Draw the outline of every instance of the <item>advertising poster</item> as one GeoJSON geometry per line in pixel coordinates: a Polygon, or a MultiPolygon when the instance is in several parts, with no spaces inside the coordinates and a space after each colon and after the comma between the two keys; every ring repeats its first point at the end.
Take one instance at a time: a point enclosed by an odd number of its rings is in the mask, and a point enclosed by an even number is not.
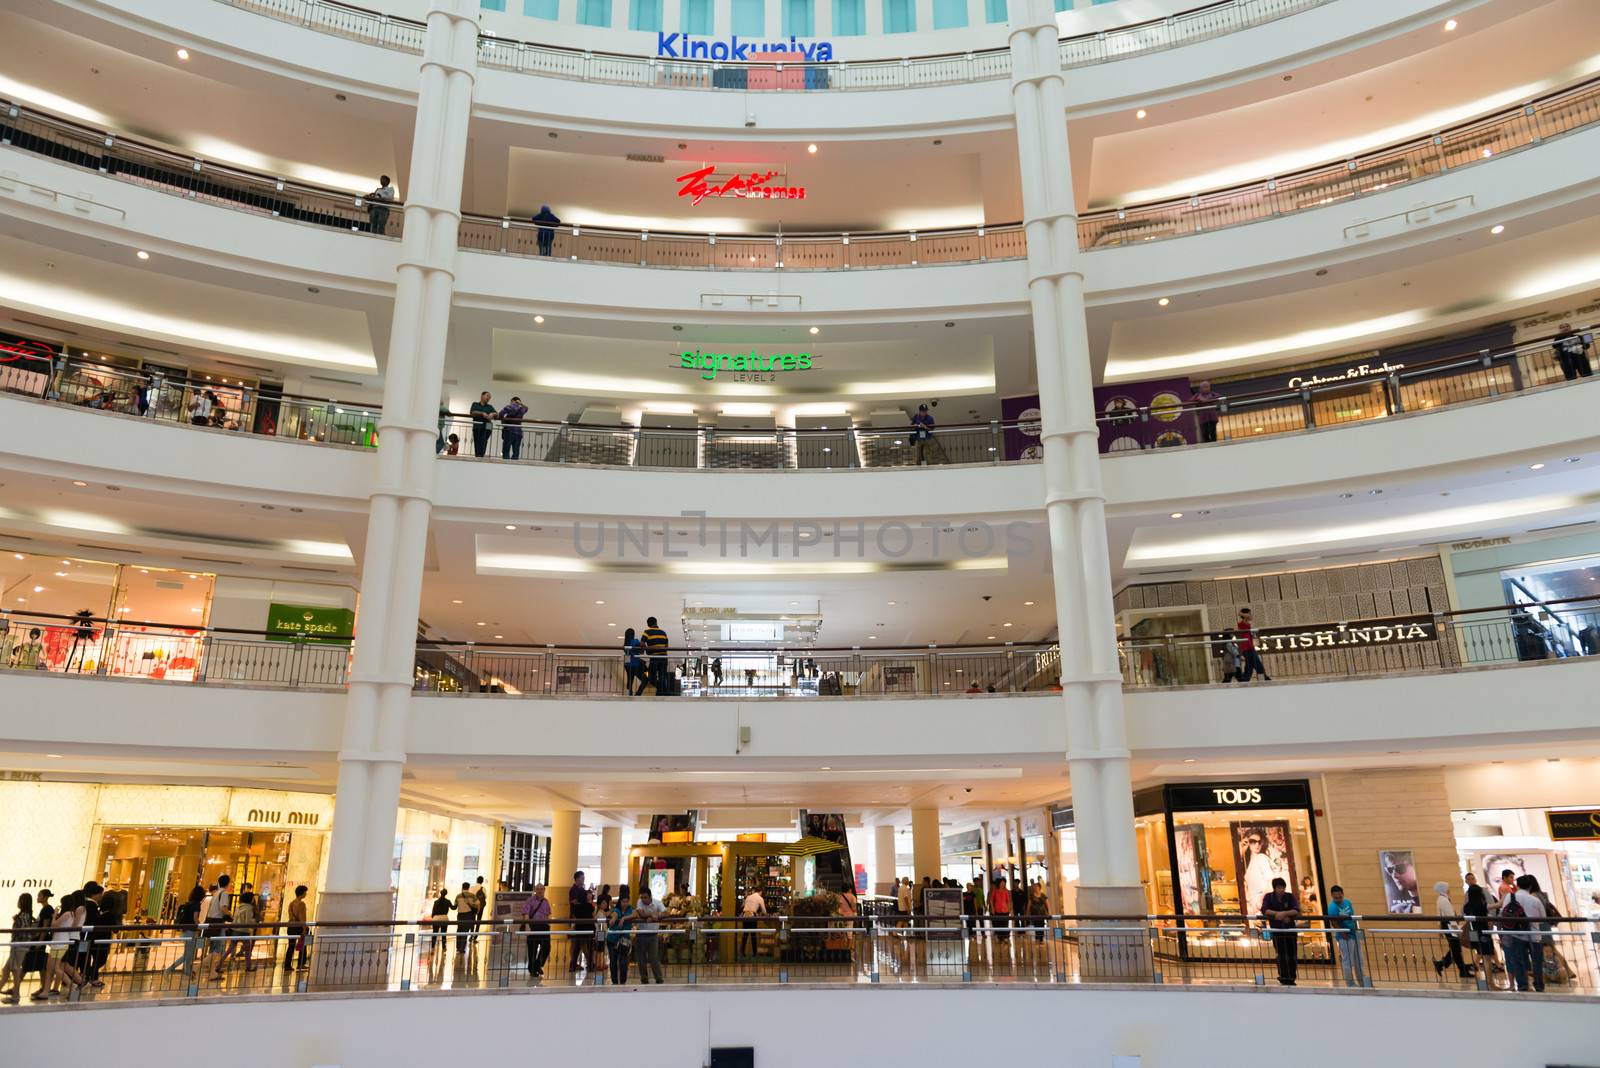
{"type": "Polygon", "coordinates": [[[961,964],[964,959],[961,933],[962,919],[961,891],[957,888],[931,887],[923,890],[926,924],[929,929],[926,935],[928,964],[961,964]]]}
{"type": "Polygon", "coordinates": [[[1004,450],[1006,460],[1042,460],[1042,446],[1040,440],[1041,427],[1038,394],[1001,398],[1001,415],[1004,425],[1004,450]]]}
{"type": "Polygon", "coordinates": [[[1273,878],[1282,878],[1290,890],[1297,886],[1289,825],[1284,819],[1259,821],[1235,821],[1230,823],[1231,838],[1234,849],[1241,910],[1246,916],[1259,914],[1262,901],[1272,889],[1273,878]]]}
{"type": "Polygon", "coordinates": [[[1501,852],[1483,852],[1476,855],[1474,866],[1478,873],[1481,883],[1491,897],[1496,897],[1502,871],[1511,870],[1514,878],[1527,874],[1537,879],[1541,889],[1557,900],[1559,889],[1551,868],[1551,855],[1545,852],[1531,851],[1505,851],[1501,852]]]}
{"type": "Polygon", "coordinates": [[[1384,888],[1387,912],[1394,914],[1413,914],[1422,912],[1421,902],[1412,850],[1381,850],[1379,854],[1380,878],[1384,888]]]}
{"type": "Polygon", "coordinates": [[[1187,915],[1207,914],[1212,911],[1209,888],[1209,866],[1204,826],[1199,824],[1177,825],[1174,830],[1177,853],[1181,912],[1187,915]]]}
{"type": "Polygon", "coordinates": [[[1099,387],[1094,390],[1095,405],[1100,418],[1099,451],[1103,453],[1184,446],[1198,441],[1198,425],[1193,413],[1182,407],[1190,402],[1192,391],[1189,378],[1183,377],[1099,387]],[[1148,419],[1141,414],[1141,409],[1149,409],[1148,419]]]}

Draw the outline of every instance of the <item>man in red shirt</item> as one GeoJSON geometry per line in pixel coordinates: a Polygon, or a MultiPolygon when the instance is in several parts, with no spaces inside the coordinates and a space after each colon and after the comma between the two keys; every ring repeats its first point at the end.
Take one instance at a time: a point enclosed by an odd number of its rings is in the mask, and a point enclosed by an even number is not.
{"type": "Polygon", "coordinates": [[[1006,941],[1008,937],[1007,927],[1009,926],[1012,909],[1011,895],[1006,877],[1001,877],[993,883],[989,896],[989,910],[992,918],[991,923],[997,941],[1006,941]]]}
{"type": "Polygon", "coordinates": [[[1236,625],[1238,646],[1243,667],[1240,680],[1245,683],[1250,682],[1253,675],[1259,673],[1264,681],[1271,681],[1271,677],[1267,673],[1254,644],[1252,629],[1253,625],[1251,609],[1246,606],[1239,609],[1238,621],[1236,625]]]}

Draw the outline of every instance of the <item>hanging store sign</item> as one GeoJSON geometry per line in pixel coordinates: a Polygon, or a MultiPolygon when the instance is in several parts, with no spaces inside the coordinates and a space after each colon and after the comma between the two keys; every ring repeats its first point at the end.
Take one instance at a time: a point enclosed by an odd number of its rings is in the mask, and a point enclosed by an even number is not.
{"type": "Polygon", "coordinates": [[[1438,626],[1433,616],[1412,616],[1390,619],[1321,625],[1308,628],[1271,628],[1254,631],[1255,647],[1259,652],[1300,651],[1341,647],[1376,647],[1438,640],[1438,626]]]}
{"type": "Polygon", "coordinates": [[[1190,784],[1169,784],[1166,788],[1167,809],[1174,812],[1264,808],[1307,808],[1310,804],[1309,786],[1305,780],[1285,782],[1261,782],[1190,784]]]}
{"type": "Polygon", "coordinates": [[[760,354],[753,350],[747,353],[708,353],[697,349],[679,353],[679,368],[697,371],[703,380],[713,381],[719,373],[733,373],[736,381],[744,382],[775,381],[778,373],[810,370],[813,366],[813,356],[808,353],[760,354]]]}
{"type": "Polygon", "coordinates": [[[754,171],[745,174],[737,173],[724,177],[717,175],[715,165],[710,165],[677,177],[679,197],[690,197],[694,206],[709,197],[726,198],[802,200],[806,198],[806,187],[775,185],[774,181],[787,182],[776,170],[754,171]]]}
{"type": "Polygon", "coordinates": [[[1309,388],[1386,376],[1404,369],[1405,363],[1392,363],[1385,361],[1376,365],[1363,363],[1325,374],[1294,375],[1287,379],[1287,387],[1292,389],[1309,388]]]}
{"type": "Polygon", "coordinates": [[[768,42],[755,42],[740,39],[737,34],[727,39],[694,39],[688,32],[668,33],[658,30],[658,45],[656,55],[663,58],[741,62],[760,61],[761,53],[789,53],[803,56],[803,61],[825,63],[833,59],[832,44],[827,41],[804,43],[791,35],[786,41],[768,42]]]}
{"type": "Polygon", "coordinates": [[[354,628],[354,611],[349,609],[272,603],[268,607],[268,613],[266,629],[268,640],[304,640],[330,644],[348,644],[354,628]]]}
{"type": "Polygon", "coordinates": [[[1547,811],[1547,819],[1551,839],[1557,841],[1600,840],[1600,809],[1568,811],[1547,811]]]}

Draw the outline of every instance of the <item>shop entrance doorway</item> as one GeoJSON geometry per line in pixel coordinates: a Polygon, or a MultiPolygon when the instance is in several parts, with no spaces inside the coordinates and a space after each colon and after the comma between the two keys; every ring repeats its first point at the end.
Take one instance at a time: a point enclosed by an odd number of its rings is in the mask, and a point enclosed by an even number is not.
{"type": "Polygon", "coordinates": [[[1162,608],[1124,610],[1120,621],[1123,633],[1136,640],[1129,655],[1134,658],[1129,667],[1130,676],[1142,686],[1205,685],[1212,681],[1210,647],[1200,638],[1166,640],[1167,635],[1202,635],[1208,631],[1206,606],[1175,606],[1162,608]]]}
{"type": "Polygon", "coordinates": [[[195,885],[213,886],[220,875],[228,875],[235,890],[242,890],[249,883],[257,896],[259,917],[264,922],[276,922],[287,882],[292,834],[287,831],[252,831],[235,829],[107,827],[102,832],[96,879],[109,889],[125,890],[129,896],[128,922],[174,922],[177,911],[195,885]]]}

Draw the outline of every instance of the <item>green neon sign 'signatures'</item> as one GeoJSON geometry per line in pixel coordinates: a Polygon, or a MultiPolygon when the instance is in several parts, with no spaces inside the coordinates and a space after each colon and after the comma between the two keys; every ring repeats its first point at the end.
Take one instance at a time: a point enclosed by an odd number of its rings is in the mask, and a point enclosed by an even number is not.
{"type": "Polygon", "coordinates": [[[680,353],[680,368],[697,370],[706,381],[714,380],[717,374],[724,371],[743,373],[768,373],[810,370],[814,364],[810,353],[759,354],[753,350],[744,354],[722,353],[704,353],[697,349],[680,353]]]}

